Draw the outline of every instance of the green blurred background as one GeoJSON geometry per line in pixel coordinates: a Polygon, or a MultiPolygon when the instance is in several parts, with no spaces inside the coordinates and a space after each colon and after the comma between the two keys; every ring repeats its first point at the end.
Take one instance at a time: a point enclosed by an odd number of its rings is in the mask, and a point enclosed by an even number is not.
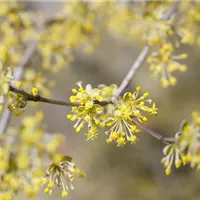
{"type": "MultiPolygon", "coordinates": [[[[87,141],[82,133],[76,133],[72,128],[73,124],[64,117],[70,110],[70,108],[52,105],[42,104],[33,108],[27,108],[26,113],[31,114],[37,110],[42,110],[45,114],[44,123],[48,132],[59,132],[64,134],[67,139],[65,144],[62,149],[63,153],[71,155],[74,159],[77,166],[83,170],[86,175],[84,179],[78,180],[75,184],[75,190],[70,193],[71,199],[76,200],[170,200],[196,200],[200,198],[200,173],[185,166],[174,172],[169,176],[164,175],[164,169],[161,163],[163,144],[153,138],[145,132],[140,133],[139,137],[140,141],[134,145],[128,145],[122,148],[116,147],[115,144],[107,145],[105,133],[101,133],[97,139],[92,141],[87,141]]],[[[58,99],[67,100],[71,93],[71,88],[75,87],[78,81],[83,81],[84,85],[90,83],[94,88],[99,84],[110,84],[115,83],[119,85],[121,81],[145,44],[135,39],[135,41],[126,42],[122,39],[117,39],[106,33],[102,33],[100,46],[94,53],[88,56],[78,51],[75,56],[75,61],[71,67],[55,74],[47,74],[48,78],[56,80],[56,86],[52,91],[54,98],[58,99]]],[[[182,120],[190,115],[192,111],[200,109],[200,101],[199,86],[200,82],[199,53],[199,48],[186,46],[179,51],[189,53],[189,57],[186,62],[188,66],[187,72],[176,74],[178,78],[177,86],[163,89],[160,82],[153,80],[150,75],[146,64],[143,65],[127,90],[132,91],[137,85],[141,85],[143,92],[148,91],[152,99],[156,102],[159,109],[158,116],[149,118],[149,126],[153,129],[165,136],[173,136],[178,131],[179,125],[182,120]]],[[[27,2],[29,9],[40,9],[47,13],[53,13],[56,9],[57,3],[53,2],[27,2]]],[[[42,191],[35,199],[38,200],[48,200],[61,199],[59,191],[54,191],[51,196],[45,196],[42,191]]],[[[27,197],[19,194],[14,200],[27,199],[27,197]]],[[[16,125],[17,121],[13,119],[12,124],[16,125]]]]}

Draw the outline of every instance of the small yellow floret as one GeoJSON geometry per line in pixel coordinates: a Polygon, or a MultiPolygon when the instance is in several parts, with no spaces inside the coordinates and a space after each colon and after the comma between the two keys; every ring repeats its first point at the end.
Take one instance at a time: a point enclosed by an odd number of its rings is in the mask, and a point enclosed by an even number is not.
{"type": "Polygon", "coordinates": [[[38,89],[34,87],[34,89],[33,87],[31,92],[33,96],[38,96],[39,92],[38,89]]]}
{"type": "Polygon", "coordinates": [[[185,72],[187,70],[187,66],[185,65],[181,65],[180,67],[180,71],[183,72],[185,72]]]}
{"type": "Polygon", "coordinates": [[[117,140],[118,145],[121,146],[125,145],[125,138],[121,137],[120,136],[117,140]]]}
{"type": "Polygon", "coordinates": [[[171,76],[169,80],[169,81],[171,85],[175,85],[177,81],[177,79],[175,77],[171,76]]]}
{"type": "Polygon", "coordinates": [[[119,138],[119,133],[117,132],[113,132],[111,136],[112,140],[117,140],[115,139],[119,138]]]}
{"type": "Polygon", "coordinates": [[[81,170],[77,169],[77,173],[78,177],[82,178],[82,177],[86,176],[85,175],[81,170]]]}
{"type": "Polygon", "coordinates": [[[143,94],[143,97],[146,98],[149,96],[149,93],[147,92],[143,94]]]}
{"type": "Polygon", "coordinates": [[[55,186],[53,182],[49,182],[48,184],[48,188],[51,189],[55,187],[55,186]]]}
{"type": "Polygon", "coordinates": [[[135,143],[137,141],[137,137],[134,135],[132,135],[129,139],[130,142],[135,143]]]}
{"type": "Polygon", "coordinates": [[[162,78],[164,79],[161,79],[162,85],[165,89],[166,88],[169,86],[169,82],[166,78],[162,78]]]}
{"type": "Polygon", "coordinates": [[[190,162],[192,158],[192,156],[190,155],[186,155],[188,156],[183,156],[182,159],[183,163],[186,164],[190,162]]]}
{"type": "Polygon", "coordinates": [[[67,113],[66,118],[71,119],[72,117],[72,115],[71,114],[68,114],[67,113]]]}
{"type": "Polygon", "coordinates": [[[50,191],[52,191],[48,188],[47,187],[44,191],[44,193],[49,194],[50,194],[50,191]]]}
{"type": "Polygon", "coordinates": [[[64,190],[63,190],[61,194],[62,197],[67,197],[68,195],[68,191],[64,190]]]}
{"type": "Polygon", "coordinates": [[[142,117],[142,119],[141,119],[143,123],[146,123],[147,122],[147,118],[146,117],[142,117]]]}
{"type": "Polygon", "coordinates": [[[144,101],[141,101],[139,105],[141,107],[143,107],[145,103],[144,101]]]}
{"type": "Polygon", "coordinates": [[[72,88],[72,91],[75,95],[78,91],[78,90],[74,88],[73,90],[72,88]]]}
{"type": "Polygon", "coordinates": [[[109,144],[112,143],[112,139],[110,138],[109,138],[105,141],[109,144]]]}
{"type": "Polygon", "coordinates": [[[141,89],[141,87],[139,86],[138,87],[137,85],[136,90],[138,93],[141,89]]]}
{"type": "Polygon", "coordinates": [[[165,171],[166,176],[167,175],[170,175],[171,173],[171,168],[167,168],[165,171]]]}

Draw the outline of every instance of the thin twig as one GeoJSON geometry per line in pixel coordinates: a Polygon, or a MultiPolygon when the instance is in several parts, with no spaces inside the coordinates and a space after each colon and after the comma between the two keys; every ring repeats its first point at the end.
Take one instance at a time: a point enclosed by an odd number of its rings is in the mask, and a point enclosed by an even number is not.
{"type": "Polygon", "coordinates": [[[117,91],[113,96],[111,100],[112,100],[114,103],[117,99],[124,91],[128,86],[135,75],[137,70],[138,70],[146,58],[150,50],[150,49],[149,45],[146,45],[143,49],[139,55],[137,59],[132,66],[127,74],[124,78],[117,91]]]}
{"type": "MultiPolygon", "coordinates": [[[[130,69],[127,74],[124,78],[117,91],[113,96],[111,99],[114,103],[116,101],[118,97],[122,94],[129,85],[136,74],[137,71],[142,65],[148,55],[150,51],[150,46],[148,45],[146,45],[142,50],[138,57],[130,69]]],[[[176,1],[170,9],[164,14],[163,19],[164,20],[168,20],[176,11],[178,7],[178,5],[180,1],[176,1]]]]}
{"type": "MultiPolygon", "coordinates": [[[[77,103],[68,102],[60,100],[51,99],[43,97],[39,95],[34,96],[34,95],[28,93],[23,90],[18,89],[10,85],[10,91],[23,95],[27,101],[40,102],[42,102],[52,104],[64,106],[72,106],[70,107],[77,106],[81,106],[81,104],[77,103]]],[[[104,101],[100,102],[99,101],[95,101],[95,105],[96,104],[103,106],[110,104],[111,102],[104,101]]]]}
{"type": "Polygon", "coordinates": [[[175,14],[178,8],[179,4],[181,1],[182,0],[177,0],[165,14],[164,13],[163,20],[168,20],[173,16],[171,15],[175,14]]]}
{"type": "Polygon", "coordinates": [[[132,119],[134,123],[140,127],[141,129],[145,131],[158,140],[159,140],[164,143],[167,144],[176,142],[175,141],[175,139],[170,137],[165,137],[153,130],[146,125],[140,122],[134,117],[132,119]]]}

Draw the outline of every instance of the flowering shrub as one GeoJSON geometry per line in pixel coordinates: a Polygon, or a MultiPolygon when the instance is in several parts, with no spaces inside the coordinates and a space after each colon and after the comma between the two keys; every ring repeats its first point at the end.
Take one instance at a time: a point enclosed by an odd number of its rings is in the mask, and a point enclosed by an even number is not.
{"type": "Polygon", "coordinates": [[[77,1],[63,4],[62,8],[53,16],[45,17],[41,20],[36,20],[38,13],[26,9],[25,3],[13,2],[6,1],[0,3],[0,110],[1,114],[0,127],[0,199],[5,200],[13,199],[13,195],[21,191],[32,197],[39,192],[41,185],[45,186],[44,192],[50,195],[55,187],[61,187],[61,197],[67,197],[70,189],[74,188],[73,184],[76,177],[83,177],[84,173],[76,167],[69,155],[63,155],[58,151],[63,139],[63,135],[46,133],[40,124],[44,114],[38,112],[32,116],[24,116],[21,121],[21,125],[13,128],[9,127],[9,119],[12,114],[19,116],[23,114],[30,102],[41,102],[72,107],[71,112],[66,114],[67,118],[75,123],[73,127],[76,132],[84,131],[88,141],[96,138],[101,129],[107,136],[106,143],[114,142],[117,146],[122,147],[129,143],[133,144],[139,141],[139,132],[145,131],[166,145],[163,150],[164,156],[162,160],[167,176],[171,173],[173,165],[177,168],[188,163],[192,168],[200,169],[199,138],[200,115],[195,111],[192,115],[192,121],[182,123],[181,128],[174,138],[166,138],[152,130],[148,126],[148,117],[158,115],[158,109],[153,100],[149,99],[149,92],[141,93],[141,86],[136,87],[134,92],[124,92],[143,63],[147,63],[151,76],[161,82],[163,88],[176,85],[177,79],[174,75],[176,71],[185,72],[187,68],[183,60],[189,56],[189,52],[178,53],[178,48],[184,45],[200,45],[199,27],[200,19],[200,2],[167,1],[133,2],[122,3],[118,2],[93,2],[77,1]],[[125,37],[127,41],[132,41],[137,37],[146,44],[119,87],[114,84],[108,86],[103,84],[93,88],[89,83],[84,87],[81,81],[77,83],[78,88],[73,88],[69,101],[62,101],[51,99],[51,87],[55,86],[55,81],[49,80],[46,76],[47,72],[57,72],[68,66],[73,62],[75,53],[80,50],[90,54],[97,47],[101,39],[101,31],[105,31],[117,38],[125,37]],[[41,67],[35,67],[35,57],[41,67]]]}

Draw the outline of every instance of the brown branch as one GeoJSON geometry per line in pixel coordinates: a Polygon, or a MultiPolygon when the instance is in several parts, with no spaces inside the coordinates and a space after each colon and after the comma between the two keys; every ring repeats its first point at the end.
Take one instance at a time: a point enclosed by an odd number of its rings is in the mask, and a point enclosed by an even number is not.
{"type": "MultiPolygon", "coordinates": [[[[18,89],[10,85],[9,90],[15,93],[17,93],[23,95],[27,101],[40,102],[52,104],[56,105],[67,106],[72,106],[70,107],[77,106],[81,106],[81,104],[77,103],[68,102],[60,100],[51,99],[43,97],[39,95],[34,96],[34,95],[31,94],[26,92],[23,90],[18,89]]],[[[95,101],[95,105],[96,104],[103,106],[110,104],[111,102],[104,101],[100,102],[99,101],[95,101]]]]}
{"type": "MultiPolygon", "coordinates": [[[[150,46],[148,45],[146,45],[142,50],[135,62],[134,62],[132,66],[125,77],[124,78],[119,87],[117,91],[113,96],[111,99],[114,103],[117,99],[125,90],[129,85],[136,74],[137,70],[141,67],[144,61],[148,55],[150,51],[150,46]]],[[[168,20],[176,11],[178,7],[178,5],[180,1],[176,1],[168,11],[164,14],[163,19],[164,20],[168,20]]]]}
{"type": "Polygon", "coordinates": [[[158,140],[166,144],[173,143],[175,142],[175,139],[170,137],[169,139],[169,137],[165,137],[153,130],[146,125],[140,122],[134,117],[132,119],[135,124],[143,130],[145,131],[158,140]]]}

